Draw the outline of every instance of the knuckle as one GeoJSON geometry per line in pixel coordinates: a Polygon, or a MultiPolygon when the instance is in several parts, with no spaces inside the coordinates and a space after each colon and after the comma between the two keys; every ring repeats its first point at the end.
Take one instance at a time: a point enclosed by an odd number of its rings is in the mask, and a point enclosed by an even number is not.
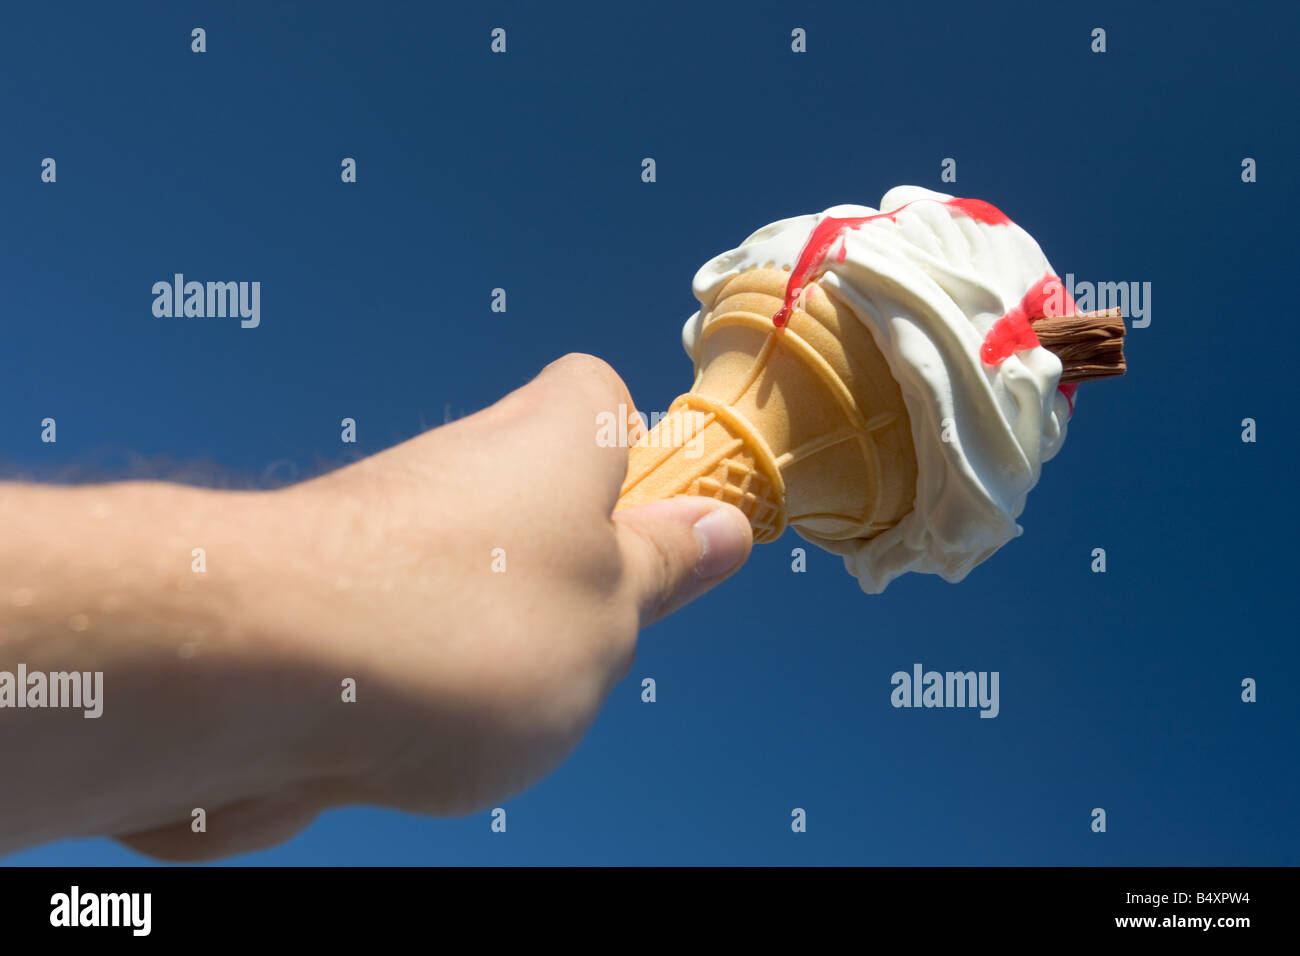
{"type": "Polygon", "coordinates": [[[599,383],[603,391],[627,402],[629,395],[626,385],[617,371],[606,361],[589,353],[573,352],[566,354],[548,365],[547,370],[554,370],[584,381],[599,383]]]}
{"type": "Polygon", "coordinates": [[[546,368],[576,372],[588,372],[592,374],[616,374],[613,369],[608,363],[596,356],[581,352],[571,352],[563,355],[549,364],[546,368]]]}

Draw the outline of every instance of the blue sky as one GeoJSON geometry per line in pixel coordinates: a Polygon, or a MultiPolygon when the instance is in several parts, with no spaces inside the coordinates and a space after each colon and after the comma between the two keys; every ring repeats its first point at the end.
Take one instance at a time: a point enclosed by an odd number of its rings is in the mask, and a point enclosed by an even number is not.
{"type": "MultiPolygon", "coordinates": [[[[767,222],[841,203],[875,204],[890,186],[912,183],[993,201],[1037,238],[1056,270],[1085,280],[1152,282],[1151,326],[1129,331],[1127,378],[1083,386],[1067,443],[1029,499],[1022,535],[958,586],[915,574],[868,598],[833,556],[810,549],[807,573],[791,573],[792,533],[766,547],[726,586],[644,634],[637,661],[574,756],[546,781],[508,804],[508,833],[491,834],[488,814],[442,821],[365,808],[332,812],[285,846],[233,860],[253,864],[1299,864],[1294,554],[1296,524],[1288,281],[1294,270],[1296,9],[1279,5],[1004,5],[722,4],[578,5],[266,4],[9,5],[0,24],[0,282],[0,463],[6,473],[54,477],[199,468],[265,484],[339,464],[338,420],[356,418],[361,452],[375,451],[490,403],[566,351],[591,351],[614,364],[643,409],[664,408],[692,378],[678,338],[696,268],[767,222]],[[262,282],[262,324],[154,318],[150,286],[173,275],[262,282]],[[1000,672],[1001,714],[891,708],[890,674],[913,666],[1000,672]],[[38,442],[43,417],[58,419],[58,445],[38,442]],[[489,53],[491,28],[507,29],[507,54],[489,53]],[[342,157],[358,160],[358,183],[340,183],[342,157]],[[1107,808],[1108,832],[1090,832],[1091,808],[1107,808]],[[957,183],[939,183],[942,158],[957,159],[957,183]],[[808,53],[790,53],[792,28],[807,29],[808,53]],[[56,158],[58,183],[40,183],[40,161],[56,158]],[[206,28],[208,53],[189,52],[194,26],[206,28]],[[1107,29],[1107,53],[1089,52],[1093,27],[1107,29]],[[1242,678],[1258,681],[1258,703],[1240,702],[1242,678]],[[508,289],[508,313],[488,309],[496,286],[508,289]],[[807,833],[790,832],[793,807],[808,810],[807,833]],[[1107,573],[1089,571],[1094,547],[1107,549],[1107,573]],[[1257,159],[1258,182],[1241,182],[1242,158],[1257,159]],[[1258,442],[1240,441],[1244,417],[1257,419],[1258,442]],[[657,703],[639,700],[645,676],[657,680],[657,703]],[[658,182],[640,181],[645,156],[656,159],[658,182]]],[[[8,856],[8,864],[145,862],[109,841],[72,841],[8,856]]]]}

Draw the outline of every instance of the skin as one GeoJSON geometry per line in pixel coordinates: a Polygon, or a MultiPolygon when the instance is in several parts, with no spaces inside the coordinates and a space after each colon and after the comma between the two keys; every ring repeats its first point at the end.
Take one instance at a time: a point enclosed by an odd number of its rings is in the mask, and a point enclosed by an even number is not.
{"type": "Polygon", "coordinates": [[[80,709],[0,709],[0,765],[16,769],[0,788],[0,853],[64,837],[109,835],[146,854],[172,860],[208,859],[264,847],[289,838],[330,807],[367,803],[438,816],[480,811],[504,800],[551,772],[583,737],[609,691],[630,670],[640,630],[716,585],[745,561],[751,545],[749,524],[735,507],[709,499],[679,498],[612,512],[626,471],[627,449],[596,444],[596,414],[634,404],[614,369],[591,356],[570,355],[486,410],[312,481],[271,492],[228,492],[151,482],[65,487],[0,484],[0,671],[103,671],[103,716],[87,720],[80,709]],[[191,813],[206,810],[206,833],[193,833],[191,813]],[[356,681],[356,702],[342,702],[344,678],[356,681]],[[192,570],[194,548],[204,548],[206,571],[192,570]],[[505,550],[506,572],[491,568],[497,547],[505,550]]]}

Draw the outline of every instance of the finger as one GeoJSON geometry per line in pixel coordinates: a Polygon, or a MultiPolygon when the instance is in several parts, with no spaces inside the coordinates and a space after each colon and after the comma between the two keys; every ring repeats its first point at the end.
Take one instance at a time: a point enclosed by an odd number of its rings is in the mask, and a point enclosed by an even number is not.
{"type": "Polygon", "coordinates": [[[713,588],[743,564],[752,547],[752,530],[746,517],[734,506],[714,499],[684,496],[644,504],[616,512],[613,517],[630,597],[639,606],[641,627],[645,627],[713,588]]]}
{"type": "Polygon", "coordinates": [[[520,452],[519,459],[561,468],[564,472],[566,487],[595,504],[607,517],[616,502],[627,472],[627,445],[634,443],[644,429],[626,385],[614,369],[598,357],[573,352],[546,366],[534,380],[504,398],[500,404],[523,413],[514,426],[519,430],[514,443],[520,452]]]}
{"type": "Polygon", "coordinates": [[[189,820],[146,831],[115,836],[117,841],[144,855],[172,862],[208,860],[264,849],[286,841],[308,827],[318,815],[320,807],[300,801],[285,799],[252,799],[217,809],[207,816],[205,832],[194,832],[189,820]]]}

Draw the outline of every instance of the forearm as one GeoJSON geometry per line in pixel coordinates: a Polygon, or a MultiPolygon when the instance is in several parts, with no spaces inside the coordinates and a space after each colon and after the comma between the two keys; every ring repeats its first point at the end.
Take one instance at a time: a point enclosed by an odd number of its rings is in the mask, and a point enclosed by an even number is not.
{"type": "Polygon", "coordinates": [[[230,493],[151,482],[69,488],[0,484],[0,681],[13,674],[0,697],[0,759],[5,769],[0,795],[0,850],[64,836],[127,832],[189,817],[195,806],[210,810],[271,788],[296,786],[321,767],[313,743],[326,716],[324,674],[315,673],[276,619],[282,614],[292,520],[276,493],[230,493]],[[48,674],[79,672],[84,693],[100,692],[92,706],[61,706],[48,674]],[[29,686],[16,686],[21,664],[29,686]]]}

